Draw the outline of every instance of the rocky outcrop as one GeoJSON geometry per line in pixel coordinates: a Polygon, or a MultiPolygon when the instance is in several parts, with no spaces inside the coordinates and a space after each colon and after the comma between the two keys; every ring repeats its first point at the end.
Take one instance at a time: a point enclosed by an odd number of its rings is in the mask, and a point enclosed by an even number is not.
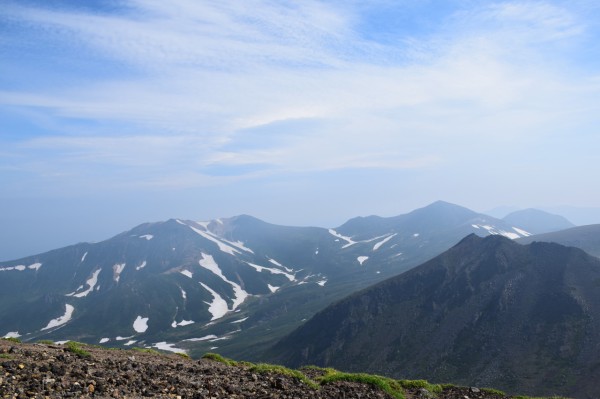
{"type": "MultiPolygon", "coordinates": [[[[269,398],[277,399],[294,398],[347,398],[384,399],[393,397],[376,387],[362,383],[339,381],[318,386],[310,386],[296,377],[276,372],[257,372],[248,364],[230,365],[208,359],[194,360],[173,354],[167,355],[131,350],[109,350],[85,346],[75,353],[66,346],[50,344],[23,344],[0,339],[0,398],[33,398],[37,399],[54,398],[139,398],[143,397],[170,398],[269,398]]],[[[447,386],[436,397],[440,399],[468,398],[473,399],[504,399],[509,397],[486,390],[447,386]]],[[[434,395],[425,388],[416,386],[405,390],[405,399],[430,398],[434,395]]]]}

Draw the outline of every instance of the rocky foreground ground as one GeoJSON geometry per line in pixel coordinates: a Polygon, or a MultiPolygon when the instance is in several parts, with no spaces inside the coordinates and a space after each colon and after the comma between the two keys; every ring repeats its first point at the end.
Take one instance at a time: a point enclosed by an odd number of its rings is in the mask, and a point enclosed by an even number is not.
{"type": "Polygon", "coordinates": [[[110,350],[82,345],[28,344],[0,339],[0,398],[139,398],[144,397],[167,398],[315,398],[351,398],[372,399],[397,398],[414,399],[427,398],[450,399],[507,399],[512,397],[489,390],[465,387],[443,386],[433,386],[416,383],[406,383],[403,389],[388,393],[370,383],[343,381],[324,382],[322,378],[328,371],[315,369],[303,369],[303,380],[289,370],[281,368],[248,364],[229,364],[212,359],[195,360],[174,354],[159,354],[154,352],[137,350],[110,350]]]}

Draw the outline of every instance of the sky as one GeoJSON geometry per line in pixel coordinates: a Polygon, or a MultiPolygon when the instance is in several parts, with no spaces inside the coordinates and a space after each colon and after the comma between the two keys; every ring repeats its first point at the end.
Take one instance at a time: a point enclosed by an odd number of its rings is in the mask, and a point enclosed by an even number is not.
{"type": "Polygon", "coordinates": [[[588,0],[548,1],[393,0],[354,1],[202,0],[0,0],[0,260],[12,259],[83,241],[101,241],[144,222],[178,218],[200,220],[249,214],[275,224],[334,227],[357,215],[399,215],[441,199],[480,211],[502,206],[550,209],[598,209],[600,205],[599,167],[600,125],[600,2],[588,0]]]}

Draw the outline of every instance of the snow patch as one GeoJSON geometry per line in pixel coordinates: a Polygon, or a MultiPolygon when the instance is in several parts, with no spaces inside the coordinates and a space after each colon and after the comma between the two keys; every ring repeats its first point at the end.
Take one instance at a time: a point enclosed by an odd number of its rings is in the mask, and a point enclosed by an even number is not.
{"type": "Polygon", "coordinates": [[[99,342],[101,344],[106,343],[110,341],[110,338],[101,338],[99,342]]]}
{"type": "Polygon", "coordinates": [[[235,297],[233,301],[232,308],[229,310],[235,310],[238,306],[242,304],[249,295],[247,292],[242,289],[240,285],[226,278],[212,256],[207,254],[201,253],[202,259],[198,260],[201,267],[205,268],[222,279],[224,281],[232,286],[234,293],[235,297]]]}
{"type": "Polygon", "coordinates": [[[146,239],[146,240],[150,240],[154,238],[154,236],[150,234],[145,234],[147,235],[143,235],[139,236],[139,238],[146,239]]]}
{"type": "Polygon", "coordinates": [[[395,236],[398,234],[396,233],[393,234],[378,242],[373,246],[373,251],[375,251],[379,249],[379,248],[390,240],[395,236]]]}
{"type": "Polygon", "coordinates": [[[219,338],[215,335],[210,334],[212,335],[202,336],[204,337],[194,338],[185,339],[182,341],[188,341],[193,342],[210,340],[212,339],[219,338]]]}
{"type": "Polygon", "coordinates": [[[346,248],[352,245],[356,244],[356,242],[354,241],[349,237],[344,236],[340,234],[333,229],[328,229],[328,232],[332,235],[347,242],[348,243],[343,246],[342,245],[342,249],[346,248]]]}
{"type": "Polygon", "coordinates": [[[224,316],[228,311],[228,307],[227,303],[219,294],[204,283],[200,283],[213,297],[212,303],[206,302],[209,306],[208,310],[212,316],[211,321],[216,320],[224,316]]]}
{"type": "Polygon", "coordinates": [[[133,326],[134,330],[138,333],[143,333],[148,329],[148,325],[147,323],[149,319],[148,317],[144,318],[140,316],[137,316],[136,320],[134,321],[133,326]]]}
{"type": "Polygon", "coordinates": [[[185,292],[184,290],[180,288],[181,293],[182,295],[182,297],[185,301],[187,298],[186,290],[185,292]]]}
{"type": "Polygon", "coordinates": [[[136,267],[136,271],[143,269],[147,264],[146,260],[145,262],[144,260],[140,265],[136,267]]]}
{"type": "Polygon", "coordinates": [[[271,292],[271,293],[275,293],[280,287],[272,286],[269,284],[268,283],[268,287],[271,292]]]}
{"type": "Polygon", "coordinates": [[[231,322],[232,324],[237,323],[241,323],[249,318],[247,317],[245,318],[244,318],[231,322]]]}
{"type": "Polygon", "coordinates": [[[183,320],[180,322],[172,321],[174,322],[170,325],[174,328],[176,328],[180,326],[186,326],[192,324],[196,323],[195,322],[191,320],[183,320]]]}
{"type": "Polygon", "coordinates": [[[191,272],[187,270],[183,270],[181,271],[180,272],[180,273],[190,278],[192,278],[193,275],[192,272],[191,272]]]}
{"type": "Polygon", "coordinates": [[[85,252],[81,259],[81,262],[84,262],[85,259],[88,254],[88,252],[85,252]]]}
{"type": "Polygon", "coordinates": [[[510,239],[515,239],[520,238],[520,235],[515,233],[509,232],[504,231],[496,228],[494,226],[486,225],[479,225],[479,227],[484,229],[488,231],[489,234],[494,235],[502,235],[510,239]]]}
{"type": "Polygon", "coordinates": [[[22,265],[0,268],[0,272],[3,271],[10,271],[14,270],[19,271],[23,271],[27,269],[33,269],[37,271],[42,265],[42,263],[34,263],[28,266],[22,265]]]}
{"type": "Polygon", "coordinates": [[[49,322],[47,326],[41,329],[42,331],[50,329],[56,327],[61,326],[65,324],[71,320],[73,312],[74,312],[74,308],[73,306],[69,304],[65,304],[65,313],[61,316],[55,319],[53,319],[49,322]]]}
{"type": "Polygon", "coordinates": [[[477,229],[481,228],[477,225],[475,224],[472,224],[472,228],[473,227],[477,229]]]}
{"type": "Polygon", "coordinates": [[[360,256],[356,258],[360,265],[361,265],[367,260],[370,258],[367,256],[360,256]]]}
{"type": "Polygon", "coordinates": [[[322,280],[315,283],[322,287],[324,287],[325,283],[326,285],[327,280],[322,280]]]}
{"type": "Polygon", "coordinates": [[[270,268],[262,266],[257,265],[249,262],[245,262],[259,272],[263,272],[261,271],[266,270],[269,272],[273,274],[281,274],[285,276],[290,281],[295,281],[295,276],[278,269],[270,268]]]}
{"type": "Polygon", "coordinates": [[[21,336],[18,331],[14,331],[16,332],[9,332],[5,335],[2,337],[7,338],[17,338],[21,336]]]}
{"type": "Polygon", "coordinates": [[[413,237],[418,237],[421,235],[419,233],[415,233],[414,232],[413,237]]]}
{"type": "Polygon", "coordinates": [[[218,247],[221,251],[234,256],[241,253],[240,251],[231,246],[224,243],[220,240],[210,233],[203,231],[192,226],[188,226],[195,232],[205,238],[217,244],[218,247]]]}
{"type": "Polygon", "coordinates": [[[268,258],[268,261],[276,266],[277,266],[286,270],[287,272],[292,273],[294,270],[283,265],[277,261],[271,258],[268,258]]]}
{"type": "Polygon", "coordinates": [[[126,265],[126,263],[121,263],[123,264],[115,264],[113,267],[113,277],[114,281],[118,283],[120,279],[120,275],[124,269],[126,265]]]}
{"type": "Polygon", "coordinates": [[[151,346],[160,350],[168,351],[178,353],[178,352],[183,353],[187,353],[187,351],[186,350],[174,347],[175,344],[170,344],[164,341],[156,343],[155,343],[151,346]]]}
{"type": "Polygon", "coordinates": [[[525,237],[533,235],[530,233],[524,230],[520,229],[516,227],[512,227],[516,232],[525,237]]]}
{"type": "Polygon", "coordinates": [[[92,275],[86,282],[87,286],[88,284],[88,289],[80,293],[75,293],[80,290],[84,286],[80,286],[75,292],[68,294],[65,295],[68,296],[72,296],[80,298],[83,297],[87,296],[94,288],[97,283],[98,279],[98,276],[101,270],[102,269],[97,269],[92,275]]]}
{"type": "Polygon", "coordinates": [[[132,345],[138,341],[136,340],[129,340],[128,342],[124,344],[124,346],[128,346],[132,345]]]}
{"type": "Polygon", "coordinates": [[[118,336],[114,339],[118,341],[120,341],[127,340],[132,338],[135,336],[125,337],[118,336]]]}

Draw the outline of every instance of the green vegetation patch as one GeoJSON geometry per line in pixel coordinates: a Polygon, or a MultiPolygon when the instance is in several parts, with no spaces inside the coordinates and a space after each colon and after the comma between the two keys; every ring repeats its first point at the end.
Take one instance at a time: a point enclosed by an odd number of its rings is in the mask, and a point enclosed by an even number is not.
{"type": "Polygon", "coordinates": [[[521,396],[515,396],[514,399],[570,399],[568,398],[563,397],[559,396],[543,397],[539,397],[521,396]]]}
{"type": "Polygon", "coordinates": [[[191,359],[191,358],[187,353],[179,352],[174,353],[178,356],[183,357],[181,358],[191,359]]]}
{"type": "Polygon", "coordinates": [[[12,342],[17,343],[21,343],[21,340],[19,338],[11,337],[5,337],[1,339],[3,339],[3,340],[12,342]]]}
{"type": "Polygon", "coordinates": [[[75,341],[68,341],[65,345],[66,350],[84,358],[88,358],[92,355],[80,346],[85,344],[83,344],[75,341]]]}
{"type": "Polygon", "coordinates": [[[410,388],[414,389],[423,388],[432,393],[437,394],[441,393],[443,391],[443,387],[438,384],[432,384],[425,380],[400,380],[399,383],[403,388],[410,389],[410,388]]]}
{"type": "Polygon", "coordinates": [[[231,366],[237,366],[238,362],[235,361],[224,357],[219,354],[215,353],[207,353],[202,356],[202,359],[208,359],[222,363],[231,366]]]}
{"type": "Polygon", "coordinates": [[[306,377],[306,375],[299,371],[290,369],[283,366],[260,363],[250,367],[250,371],[251,371],[263,374],[266,373],[275,373],[287,376],[298,379],[305,384],[315,389],[319,388],[318,384],[306,377]]]}
{"type": "Polygon", "coordinates": [[[397,399],[405,399],[403,388],[399,381],[394,380],[390,378],[380,376],[361,373],[353,373],[333,372],[335,373],[330,373],[318,379],[322,385],[339,381],[346,381],[367,384],[379,388],[393,397],[397,399]]]}
{"type": "Polygon", "coordinates": [[[8,354],[4,353],[0,353],[0,358],[7,359],[11,359],[11,356],[8,354]]]}
{"type": "MultiPolygon", "coordinates": [[[[160,355],[162,354],[158,351],[150,348],[146,348],[134,347],[130,349],[138,352],[153,354],[156,355],[160,355]]],[[[119,349],[117,348],[108,348],[111,349],[119,349]]]]}
{"type": "Polygon", "coordinates": [[[498,395],[502,396],[506,396],[506,393],[500,390],[499,390],[492,388],[481,388],[481,391],[486,393],[498,395]]]}
{"type": "Polygon", "coordinates": [[[50,340],[40,340],[36,342],[39,344],[53,345],[55,344],[54,341],[50,340]]]}

